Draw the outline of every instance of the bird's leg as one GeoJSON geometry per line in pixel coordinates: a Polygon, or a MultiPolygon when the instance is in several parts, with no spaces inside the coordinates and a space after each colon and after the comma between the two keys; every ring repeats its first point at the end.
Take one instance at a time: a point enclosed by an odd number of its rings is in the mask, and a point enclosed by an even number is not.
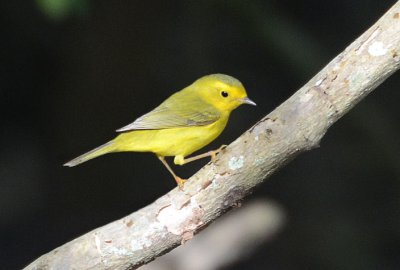
{"type": "Polygon", "coordinates": [[[178,187],[182,190],[185,182],[186,182],[186,180],[179,177],[175,174],[163,156],[157,156],[167,169],[172,175],[177,183],[178,187]]]}
{"type": "Polygon", "coordinates": [[[188,163],[202,158],[209,157],[211,156],[211,160],[213,161],[216,159],[216,155],[222,151],[223,149],[227,147],[227,145],[222,145],[222,146],[215,150],[210,151],[205,153],[194,156],[186,159],[179,156],[175,157],[174,162],[175,164],[179,165],[183,165],[188,163]],[[178,157],[180,158],[177,158],[178,157]]]}

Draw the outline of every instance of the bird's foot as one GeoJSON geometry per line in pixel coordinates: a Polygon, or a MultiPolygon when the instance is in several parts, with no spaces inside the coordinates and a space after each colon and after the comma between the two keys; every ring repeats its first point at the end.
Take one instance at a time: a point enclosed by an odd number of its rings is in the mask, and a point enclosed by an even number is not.
{"type": "Polygon", "coordinates": [[[185,182],[188,180],[184,179],[183,179],[177,176],[175,176],[175,179],[180,190],[183,190],[185,182]]]}
{"type": "Polygon", "coordinates": [[[216,159],[217,154],[218,154],[222,151],[228,146],[226,145],[220,145],[222,146],[217,149],[212,151],[211,152],[211,160],[213,163],[216,159]]]}

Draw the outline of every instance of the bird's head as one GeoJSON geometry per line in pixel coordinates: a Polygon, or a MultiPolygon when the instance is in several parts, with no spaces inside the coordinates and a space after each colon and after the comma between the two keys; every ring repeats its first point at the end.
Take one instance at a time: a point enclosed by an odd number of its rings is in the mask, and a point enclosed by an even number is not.
{"type": "Polygon", "coordinates": [[[229,113],[235,109],[242,104],[256,105],[257,104],[247,97],[247,94],[245,89],[241,82],[233,77],[227,75],[221,74],[211,74],[203,77],[194,82],[193,86],[196,86],[197,91],[200,93],[202,98],[207,102],[211,104],[215,107],[222,112],[226,112],[229,113]]]}

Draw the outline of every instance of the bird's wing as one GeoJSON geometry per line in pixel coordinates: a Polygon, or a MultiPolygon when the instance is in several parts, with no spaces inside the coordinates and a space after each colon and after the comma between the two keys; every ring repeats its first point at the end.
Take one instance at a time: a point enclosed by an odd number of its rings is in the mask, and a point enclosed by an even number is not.
{"type": "Polygon", "coordinates": [[[182,91],[173,95],[156,108],[148,113],[138,118],[132,123],[117,130],[117,132],[123,132],[133,130],[147,130],[162,129],[193,126],[201,126],[208,125],[216,121],[220,118],[220,112],[212,105],[206,102],[196,95],[194,95],[189,92],[182,91]]]}

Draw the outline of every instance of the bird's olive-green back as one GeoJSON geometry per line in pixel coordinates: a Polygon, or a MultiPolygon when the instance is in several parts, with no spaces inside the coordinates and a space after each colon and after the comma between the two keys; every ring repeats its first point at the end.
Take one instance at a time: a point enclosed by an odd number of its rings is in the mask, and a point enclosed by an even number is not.
{"type": "Polygon", "coordinates": [[[148,129],[162,129],[179,127],[208,125],[218,120],[220,116],[220,112],[212,105],[203,100],[194,89],[190,86],[171,96],[161,104],[153,110],[137,119],[132,123],[118,130],[119,131],[139,130],[148,129]]]}

